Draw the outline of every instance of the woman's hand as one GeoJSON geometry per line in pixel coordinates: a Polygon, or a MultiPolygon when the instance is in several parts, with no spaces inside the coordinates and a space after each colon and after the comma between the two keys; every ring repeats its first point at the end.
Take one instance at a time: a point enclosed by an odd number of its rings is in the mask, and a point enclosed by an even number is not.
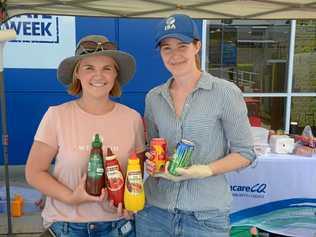
{"type": "Polygon", "coordinates": [[[68,204],[72,204],[74,205],[89,202],[100,202],[104,201],[107,197],[107,193],[105,189],[103,187],[100,196],[95,196],[89,195],[86,191],[86,173],[82,178],[79,185],[78,186],[71,194],[67,202],[68,204]]]}
{"type": "Polygon", "coordinates": [[[36,200],[34,204],[40,209],[42,210],[45,206],[46,198],[46,197],[43,193],[40,198],[41,199],[36,200]]]}
{"type": "Polygon", "coordinates": [[[119,203],[117,207],[115,207],[114,202],[113,200],[110,200],[108,205],[109,209],[113,211],[112,212],[117,214],[118,217],[122,217],[127,220],[132,220],[134,218],[133,215],[134,213],[123,208],[123,204],[121,203],[119,203]]]}
{"type": "Polygon", "coordinates": [[[187,168],[176,168],[176,172],[181,175],[178,177],[182,177],[184,180],[189,179],[200,179],[205,178],[211,176],[213,176],[213,172],[210,166],[211,165],[193,165],[187,168]]]}
{"type": "Polygon", "coordinates": [[[175,171],[180,175],[176,176],[169,173],[168,168],[169,162],[167,162],[166,165],[165,172],[156,174],[155,173],[154,177],[158,177],[166,179],[174,182],[178,182],[191,179],[200,179],[208,177],[213,175],[212,168],[208,165],[193,165],[187,168],[176,168],[176,170],[175,171]]]}
{"type": "Polygon", "coordinates": [[[151,152],[146,152],[145,155],[147,158],[145,162],[145,169],[147,174],[151,176],[154,176],[156,167],[155,163],[152,160],[151,162],[152,156],[150,153],[151,152]]]}
{"type": "Polygon", "coordinates": [[[183,177],[179,176],[177,176],[170,174],[168,170],[169,162],[169,161],[166,163],[165,170],[164,172],[154,174],[154,177],[166,179],[174,182],[179,182],[184,180],[183,177]]]}
{"type": "Polygon", "coordinates": [[[145,155],[147,158],[145,162],[145,164],[146,172],[151,176],[159,178],[163,178],[174,182],[179,182],[184,180],[183,177],[179,176],[175,176],[169,173],[168,169],[169,163],[169,161],[167,162],[166,163],[164,172],[158,172],[160,173],[155,172],[156,168],[156,166],[155,162],[151,161],[152,157],[152,155],[148,152],[146,152],[145,155]]]}

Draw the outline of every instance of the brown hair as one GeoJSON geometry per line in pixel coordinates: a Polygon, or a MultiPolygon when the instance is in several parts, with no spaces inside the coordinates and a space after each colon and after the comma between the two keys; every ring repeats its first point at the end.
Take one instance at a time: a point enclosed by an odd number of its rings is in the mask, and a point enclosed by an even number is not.
{"type": "MultiPolygon", "coordinates": [[[[81,94],[82,90],[82,88],[80,80],[76,77],[74,72],[78,72],[78,71],[80,64],[80,60],[76,63],[72,76],[72,82],[68,87],[67,92],[71,95],[76,96],[81,94]]],[[[117,78],[118,78],[118,74],[117,77],[115,79],[114,84],[109,94],[111,96],[116,97],[120,97],[122,93],[121,88],[121,86],[117,78]]],[[[119,74],[119,68],[117,64],[113,58],[116,72],[119,74]]]]}
{"type": "MultiPolygon", "coordinates": [[[[195,62],[198,69],[201,70],[201,63],[200,56],[200,52],[199,50],[198,54],[195,55],[195,62]]],[[[200,41],[196,39],[194,39],[192,43],[195,45],[197,45],[200,41]]]]}
{"type": "Polygon", "coordinates": [[[76,77],[74,72],[78,72],[79,66],[80,66],[80,62],[79,60],[76,64],[72,74],[72,81],[70,85],[68,87],[67,92],[71,95],[76,96],[80,94],[81,94],[82,90],[82,88],[80,80],[76,77]]]}
{"type": "Polygon", "coordinates": [[[118,80],[117,81],[118,76],[117,76],[114,82],[114,84],[109,94],[110,94],[110,96],[116,97],[120,97],[122,93],[121,88],[121,86],[118,80]]]}

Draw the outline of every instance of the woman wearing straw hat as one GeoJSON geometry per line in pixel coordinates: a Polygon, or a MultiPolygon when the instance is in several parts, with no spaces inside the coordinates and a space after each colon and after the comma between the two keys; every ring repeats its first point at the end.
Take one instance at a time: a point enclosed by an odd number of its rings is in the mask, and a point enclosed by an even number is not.
{"type": "Polygon", "coordinates": [[[110,147],[117,156],[123,170],[126,170],[128,156],[132,150],[141,155],[145,149],[144,140],[144,132],[141,117],[136,111],[111,100],[110,96],[121,96],[121,86],[127,83],[133,77],[135,70],[135,62],[132,56],[116,49],[116,46],[105,37],[98,35],[90,35],[81,39],[77,45],[75,56],[64,59],[58,67],[58,80],[68,87],[68,93],[80,97],[72,101],[56,106],[51,106],[43,117],[36,133],[26,166],[26,177],[28,182],[47,196],[46,203],[42,213],[45,227],[49,227],[49,231],[58,236],[122,236],[134,236],[134,229],[131,221],[124,219],[124,217],[128,218],[128,212],[122,210],[122,204],[117,209],[107,202],[107,194],[104,189],[101,195],[96,197],[88,194],[85,190],[85,184],[88,160],[92,137],[97,133],[101,135],[104,146],[110,147]],[[55,157],[55,167],[52,175],[47,171],[50,165],[55,157]]]}
{"type": "Polygon", "coordinates": [[[167,82],[151,90],[146,96],[145,117],[148,141],[154,137],[162,137],[166,139],[168,144],[168,150],[172,152],[180,140],[185,139],[194,143],[190,167],[175,169],[179,176],[175,176],[169,173],[167,168],[164,173],[154,174],[154,163],[147,159],[147,171],[151,176],[145,181],[145,188],[147,205],[145,209],[136,214],[136,232],[138,237],[182,236],[186,237],[195,236],[229,237],[229,209],[232,198],[230,192],[229,186],[225,178],[224,173],[245,167],[250,164],[255,157],[247,114],[247,109],[240,90],[234,84],[201,71],[199,61],[199,52],[201,48],[201,42],[197,27],[192,19],[188,15],[176,14],[161,21],[157,27],[155,42],[165,66],[172,76],[167,82]]]}

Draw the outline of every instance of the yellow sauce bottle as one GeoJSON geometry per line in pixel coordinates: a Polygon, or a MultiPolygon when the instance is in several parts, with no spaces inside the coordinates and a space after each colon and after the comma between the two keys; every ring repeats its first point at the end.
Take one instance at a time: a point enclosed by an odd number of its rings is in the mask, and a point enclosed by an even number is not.
{"type": "Polygon", "coordinates": [[[125,186],[124,199],[125,208],[130,211],[136,212],[141,210],[144,208],[145,200],[145,196],[143,184],[142,175],[139,158],[137,157],[136,153],[133,153],[129,159],[127,169],[125,186]]]}

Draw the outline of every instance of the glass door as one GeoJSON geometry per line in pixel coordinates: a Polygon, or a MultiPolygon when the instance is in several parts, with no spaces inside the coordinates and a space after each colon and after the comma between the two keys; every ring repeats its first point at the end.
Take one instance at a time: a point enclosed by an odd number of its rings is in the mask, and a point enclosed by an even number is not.
{"type": "Polygon", "coordinates": [[[230,20],[228,21],[208,21],[207,27],[208,31],[206,69],[213,75],[233,82],[247,95],[245,99],[248,109],[250,122],[255,126],[261,126],[270,129],[284,129],[284,124],[286,103],[288,59],[289,51],[290,21],[274,21],[256,20],[250,21],[230,20]]]}

